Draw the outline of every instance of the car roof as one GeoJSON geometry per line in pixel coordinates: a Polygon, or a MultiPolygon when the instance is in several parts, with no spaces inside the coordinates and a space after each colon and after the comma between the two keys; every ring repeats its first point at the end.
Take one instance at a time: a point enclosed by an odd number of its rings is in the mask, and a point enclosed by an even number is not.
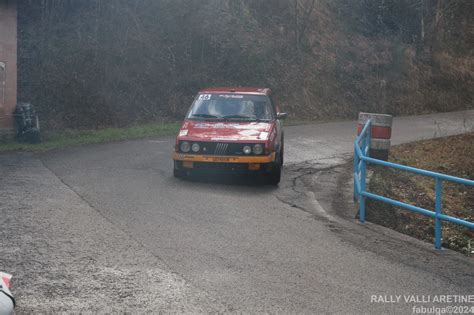
{"type": "Polygon", "coordinates": [[[264,95],[268,96],[272,94],[271,89],[267,88],[247,87],[208,87],[210,88],[205,88],[199,91],[199,93],[234,93],[245,94],[264,95]]]}

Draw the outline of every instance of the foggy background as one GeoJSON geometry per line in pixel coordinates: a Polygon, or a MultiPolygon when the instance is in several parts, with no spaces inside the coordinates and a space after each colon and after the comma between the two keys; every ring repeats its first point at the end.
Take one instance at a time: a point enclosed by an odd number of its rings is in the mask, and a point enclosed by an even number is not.
{"type": "Polygon", "coordinates": [[[358,111],[372,111],[399,115],[472,108],[474,65],[473,57],[474,27],[472,21],[474,0],[359,0],[135,0],[20,0],[18,5],[19,67],[19,101],[30,101],[35,104],[45,127],[52,129],[73,128],[97,128],[181,119],[199,88],[217,85],[260,86],[271,87],[276,93],[282,108],[295,119],[355,118],[358,111]]]}

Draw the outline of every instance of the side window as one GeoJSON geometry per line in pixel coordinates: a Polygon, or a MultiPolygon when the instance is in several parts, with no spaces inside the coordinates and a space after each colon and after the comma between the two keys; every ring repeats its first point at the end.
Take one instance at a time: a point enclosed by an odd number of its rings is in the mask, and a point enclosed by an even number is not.
{"type": "Polygon", "coordinates": [[[278,112],[279,112],[279,108],[274,98],[272,97],[274,96],[271,96],[269,97],[273,111],[274,116],[276,117],[278,112]]]}

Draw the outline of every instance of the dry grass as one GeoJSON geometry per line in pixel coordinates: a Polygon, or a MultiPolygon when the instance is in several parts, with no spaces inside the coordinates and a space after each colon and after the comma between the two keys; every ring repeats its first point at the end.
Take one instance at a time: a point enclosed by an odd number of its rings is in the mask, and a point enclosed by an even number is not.
{"type": "MultiPolygon", "coordinates": [[[[474,133],[407,144],[392,148],[389,159],[393,162],[470,179],[474,178],[474,133]]],[[[370,190],[378,194],[428,209],[433,210],[435,201],[434,179],[385,168],[376,167],[370,185],[370,190]]],[[[369,200],[367,217],[371,221],[393,228],[398,231],[427,241],[432,242],[434,237],[434,220],[396,207],[369,200]]],[[[443,213],[470,221],[474,221],[474,188],[458,184],[443,182],[443,213]]],[[[448,248],[467,253],[468,242],[471,238],[474,242],[474,231],[452,224],[443,222],[443,246],[448,248]]]]}

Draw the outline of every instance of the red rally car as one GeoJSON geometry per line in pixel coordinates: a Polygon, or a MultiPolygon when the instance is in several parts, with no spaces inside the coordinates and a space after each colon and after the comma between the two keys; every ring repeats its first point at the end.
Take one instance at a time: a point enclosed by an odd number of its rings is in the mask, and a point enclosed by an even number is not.
{"type": "Polygon", "coordinates": [[[268,183],[276,185],[280,182],[284,151],[284,138],[281,120],[287,117],[287,113],[281,113],[272,96],[271,90],[267,88],[209,88],[200,91],[196,97],[187,114],[184,122],[176,138],[175,151],[173,156],[174,164],[174,177],[181,177],[193,172],[204,172],[257,174],[263,176],[268,183]]]}

